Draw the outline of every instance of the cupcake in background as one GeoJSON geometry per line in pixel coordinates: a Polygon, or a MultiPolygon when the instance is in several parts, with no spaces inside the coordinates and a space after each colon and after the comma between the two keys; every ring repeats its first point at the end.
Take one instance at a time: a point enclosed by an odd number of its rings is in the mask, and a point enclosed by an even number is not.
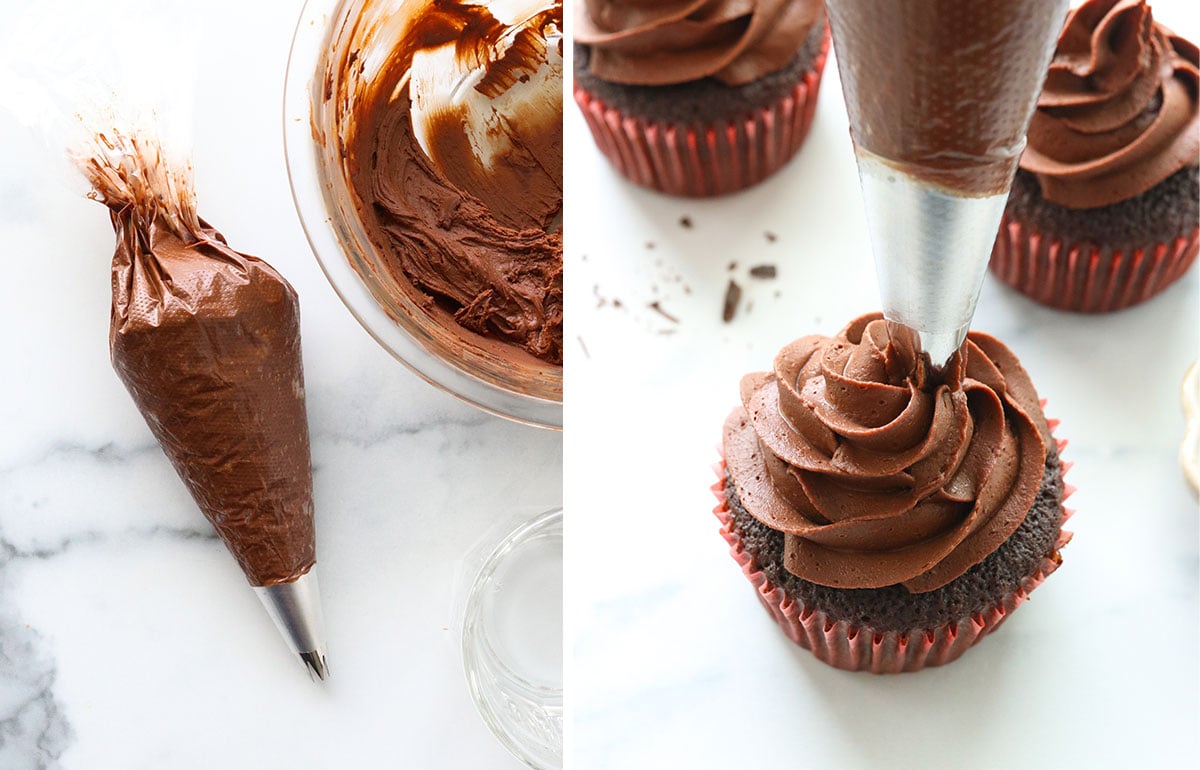
{"type": "Polygon", "coordinates": [[[1153,21],[1150,8],[1139,0],[1089,0],[1068,16],[1034,116],[989,266],[1002,281],[1044,305],[1080,312],[1108,312],[1143,302],[1186,273],[1200,250],[1200,123],[1197,118],[1200,63],[1197,47],[1153,21]]]}
{"type": "Polygon", "coordinates": [[[710,196],[733,192],[757,184],[785,164],[799,149],[810,128],[829,45],[829,37],[822,0],[579,0],[575,21],[574,94],[599,149],[625,177],[638,184],[673,195],[710,196]]]}
{"type": "Polygon", "coordinates": [[[952,661],[1001,624],[1061,562],[1060,550],[1070,537],[1061,527],[1069,514],[1062,502],[1072,489],[1063,482],[1066,467],[1031,380],[1012,352],[994,338],[974,331],[945,368],[945,378],[932,378],[912,339],[891,336],[881,315],[857,318],[835,337],[811,336],[794,341],[777,355],[773,372],[746,375],[741,382],[741,404],[725,421],[715,511],[734,556],[767,611],[793,641],[834,667],[883,673],[911,671],[952,661]]]}

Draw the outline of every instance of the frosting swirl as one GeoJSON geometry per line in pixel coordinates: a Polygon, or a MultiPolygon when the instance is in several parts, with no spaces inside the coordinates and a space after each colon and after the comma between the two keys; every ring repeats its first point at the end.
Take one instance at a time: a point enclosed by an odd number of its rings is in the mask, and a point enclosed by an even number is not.
{"type": "Polygon", "coordinates": [[[878,588],[900,583],[913,593],[929,592],[957,578],[1000,546],[1024,520],[1041,486],[1049,432],[1032,382],[1012,352],[992,337],[973,332],[947,368],[944,382],[933,383],[910,338],[891,336],[880,314],[858,317],[834,338],[807,336],[787,345],[775,359],[774,372],[746,375],[741,384],[742,407],[730,414],[723,433],[727,468],[743,507],[756,519],[785,535],[784,565],[789,572],[813,583],[841,588],[878,588]]]}
{"type": "Polygon", "coordinates": [[[1197,47],[1154,22],[1144,0],[1091,0],[1068,15],[1028,135],[1028,144],[1019,166],[1037,176],[1045,199],[1076,210],[1109,205],[1140,195],[1187,166],[1195,166],[1200,148],[1200,125],[1197,120],[1200,85],[1200,56],[1197,47]]]}
{"type": "Polygon", "coordinates": [[[795,55],[823,13],[821,0],[579,0],[574,40],[592,47],[589,68],[600,79],[628,85],[666,85],[713,77],[729,85],[741,85],[783,68],[795,55]]]}

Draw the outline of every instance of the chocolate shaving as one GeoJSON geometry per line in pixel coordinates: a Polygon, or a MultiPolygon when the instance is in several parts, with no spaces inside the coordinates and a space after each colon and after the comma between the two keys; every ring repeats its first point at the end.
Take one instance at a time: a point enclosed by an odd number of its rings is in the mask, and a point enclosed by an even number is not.
{"type": "Polygon", "coordinates": [[[735,316],[742,294],[742,289],[734,280],[730,279],[727,288],[725,295],[723,313],[723,321],[727,323],[731,322],[735,316]]]}
{"type": "Polygon", "coordinates": [[[691,229],[693,226],[693,222],[690,217],[685,215],[680,218],[679,223],[683,228],[687,229],[691,229]]]}
{"type": "Polygon", "coordinates": [[[774,279],[777,274],[777,270],[775,264],[763,264],[752,267],[749,272],[752,277],[766,279],[774,279]]]}
{"type": "Polygon", "coordinates": [[[680,322],[678,318],[669,313],[663,309],[660,303],[656,299],[656,301],[649,303],[648,307],[663,317],[672,322],[677,324],[680,322]]]}

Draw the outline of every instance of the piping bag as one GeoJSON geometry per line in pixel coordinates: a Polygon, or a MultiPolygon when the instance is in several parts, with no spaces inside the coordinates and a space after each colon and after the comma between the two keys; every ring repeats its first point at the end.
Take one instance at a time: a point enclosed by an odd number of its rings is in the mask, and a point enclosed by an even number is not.
{"type": "Polygon", "coordinates": [[[89,145],[74,151],[74,160],[94,189],[89,196],[107,206],[117,241],[111,269],[112,299],[109,343],[114,367],[182,481],[235,558],[288,644],[314,676],[324,679],[327,672],[324,633],[315,565],[311,461],[301,358],[298,296],[291,286],[264,261],[232,249],[220,233],[197,215],[189,165],[170,161],[152,133],[113,129],[96,135],[89,145]]]}
{"type": "Polygon", "coordinates": [[[327,674],[324,632],[315,565],[312,478],[301,356],[298,300],[293,288],[265,262],[237,251],[197,211],[190,154],[196,64],[203,56],[201,28],[179,29],[167,11],[171,4],[144,0],[109,0],[63,12],[57,3],[29,4],[0,35],[0,103],[42,136],[57,157],[67,148],[62,181],[75,194],[81,173],[91,190],[86,195],[106,206],[117,238],[111,264],[110,348],[112,364],[185,486],[237,561],[288,645],[316,678],[327,674]]]}
{"type": "Polygon", "coordinates": [[[914,341],[932,375],[940,372],[963,343],[974,315],[987,264],[1037,101],[1067,10],[1068,0],[827,0],[826,4],[855,151],[884,312],[893,338],[914,341]]]}

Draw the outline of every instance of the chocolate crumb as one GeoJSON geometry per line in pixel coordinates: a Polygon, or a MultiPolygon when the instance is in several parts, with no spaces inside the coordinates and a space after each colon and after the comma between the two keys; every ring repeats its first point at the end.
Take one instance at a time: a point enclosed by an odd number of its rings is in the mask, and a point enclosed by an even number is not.
{"type": "Polygon", "coordinates": [[[765,231],[764,234],[765,237],[768,242],[772,243],[776,242],[778,236],[773,232],[769,231],[765,231]]]}
{"type": "Polygon", "coordinates": [[[741,287],[734,281],[730,278],[727,288],[724,301],[723,316],[723,321],[727,323],[731,322],[736,314],[738,305],[741,299],[742,291],[741,287]]]}
{"type": "Polygon", "coordinates": [[[659,301],[656,301],[649,303],[648,307],[671,322],[678,324],[679,323],[679,319],[663,309],[659,301]]]}
{"type": "Polygon", "coordinates": [[[613,298],[611,302],[614,308],[623,308],[623,302],[617,298],[613,298]]]}
{"type": "Polygon", "coordinates": [[[749,272],[752,277],[768,279],[774,279],[777,274],[777,270],[775,264],[763,264],[752,267],[749,272]]]}
{"type": "Polygon", "coordinates": [[[739,264],[735,261],[730,261],[727,267],[728,272],[732,272],[736,270],[739,264]]]}
{"type": "Polygon", "coordinates": [[[680,218],[679,223],[683,228],[687,229],[691,229],[693,226],[693,222],[690,217],[685,215],[680,218]]]}

